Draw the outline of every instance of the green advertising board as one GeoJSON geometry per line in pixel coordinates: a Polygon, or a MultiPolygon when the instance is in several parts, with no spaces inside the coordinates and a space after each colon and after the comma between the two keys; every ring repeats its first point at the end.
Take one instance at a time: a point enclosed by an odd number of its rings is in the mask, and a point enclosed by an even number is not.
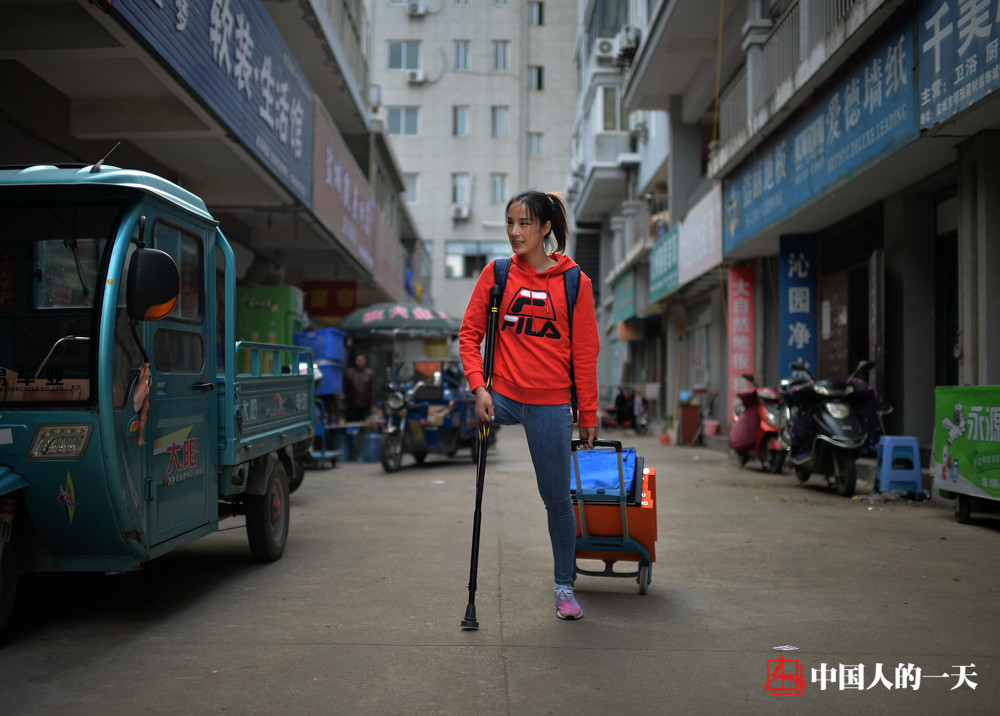
{"type": "Polygon", "coordinates": [[[654,302],[665,297],[677,289],[679,284],[678,238],[679,234],[679,229],[675,226],[659,238],[650,251],[649,258],[649,301],[654,302]]]}
{"type": "Polygon", "coordinates": [[[1000,386],[949,386],[935,388],[935,416],[932,466],[935,487],[942,491],[1000,501],[1000,386]]]}

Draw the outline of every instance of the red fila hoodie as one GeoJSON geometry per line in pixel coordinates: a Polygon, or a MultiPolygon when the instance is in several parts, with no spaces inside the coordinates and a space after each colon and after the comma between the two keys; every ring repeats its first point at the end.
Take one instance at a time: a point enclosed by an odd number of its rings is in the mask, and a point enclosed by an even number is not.
{"type": "MultiPolygon", "coordinates": [[[[567,256],[556,253],[550,255],[558,264],[539,273],[522,257],[513,254],[500,307],[498,332],[494,361],[492,387],[502,395],[525,404],[556,405],[570,403],[571,363],[576,386],[581,427],[596,427],[598,394],[596,371],[599,343],[591,281],[581,270],[579,290],[573,316],[572,347],[570,342],[564,273],[577,264],[567,256]]],[[[486,329],[490,290],[494,284],[494,270],[491,262],[480,275],[464,315],[459,335],[459,351],[466,377],[472,391],[485,384],[481,347],[486,329]]]]}

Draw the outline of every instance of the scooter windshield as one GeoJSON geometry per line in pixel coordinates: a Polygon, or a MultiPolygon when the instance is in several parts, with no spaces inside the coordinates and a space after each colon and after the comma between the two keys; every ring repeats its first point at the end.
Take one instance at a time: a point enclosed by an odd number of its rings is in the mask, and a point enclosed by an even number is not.
{"type": "Polygon", "coordinates": [[[25,201],[23,195],[16,200],[0,201],[0,334],[10,338],[0,346],[0,404],[12,408],[38,403],[88,403],[95,396],[98,321],[95,309],[100,303],[111,246],[123,214],[124,202],[63,202],[38,199],[25,201]]]}

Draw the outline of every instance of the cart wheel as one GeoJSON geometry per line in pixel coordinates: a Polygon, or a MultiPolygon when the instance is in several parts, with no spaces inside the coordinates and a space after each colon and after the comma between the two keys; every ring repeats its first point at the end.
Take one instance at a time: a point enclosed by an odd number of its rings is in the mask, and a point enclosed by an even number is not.
{"type": "Polygon", "coordinates": [[[414,452],[413,456],[415,460],[418,465],[422,465],[426,461],[427,453],[422,451],[420,452],[414,452]]]}
{"type": "Polygon", "coordinates": [[[639,582],[639,593],[643,595],[647,594],[649,579],[650,565],[641,564],[639,568],[638,580],[639,582]]]}
{"type": "Polygon", "coordinates": [[[796,466],[795,469],[797,479],[800,483],[804,483],[808,481],[811,475],[811,471],[807,469],[802,467],[796,466]]]}
{"type": "Polygon", "coordinates": [[[279,462],[273,467],[264,495],[246,495],[246,529],[251,552],[258,561],[273,562],[281,557],[287,540],[289,520],[289,497],[288,478],[284,465],[279,462]]]}
{"type": "Polygon", "coordinates": [[[403,436],[402,432],[394,432],[386,435],[382,442],[380,449],[380,461],[385,472],[390,473],[400,470],[403,450],[403,436]]]}
{"type": "Polygon", "coordinates": [[[12,542],[0,542],[0,549],[3,553],[0,557],[0,634],[2,634],[10,618],[16,597],[18,581],[18,569],[15,550],[12,542]]]}
{"type": "Polygon", "coordinates": [[[955,509],[955,517],[957,522],[961,524],[968,524],[971,516],[971,499],[966,495],[960,494],[956,494],[955,509]]]}

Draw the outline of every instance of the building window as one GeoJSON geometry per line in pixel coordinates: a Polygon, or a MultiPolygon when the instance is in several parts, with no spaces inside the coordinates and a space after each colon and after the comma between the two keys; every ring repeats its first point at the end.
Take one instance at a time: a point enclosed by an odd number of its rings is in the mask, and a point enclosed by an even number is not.
{"type": "Polygon", "coordinates": [[[387,0],[387,4],[391,6],[399,6],[404,5],[406,4],[406,0],[387,0]]]}
{"type": "Polygon", "coordinates": [[[507,198],[507,175],[500,173],[493,173],[491,176],[491,202],[494,204],[504,204],[507,198]]]}
{"type": "Polygon", "coordinates": [[[469,107],[465,106],[453,106],[453,136],[467,136],[469,133],[469,107]]]}
{"type": "Polygon", "coordinates": [[[387,61],[386,68],[392,70],[399,70],[420,69],[420,43],[415,41],[389,41],[387,44],[387,61]]]}
{"type": "Polygon", "coordinates": [[[619,112],[618,91],[616,87],[606,86],[602,88],[602,127],[604,131],[619,131],[619,112]]]}
{"type": "Polygon", "coordinates": [[[509,70],[509,41],[492,41],[493,51],[492,70],[509,70]]]}
{"type": "Polygon", "coordinates": [[[470,190],[470,175],[466,173],[456,173],[452,175],[452,203],[465,205],[469,204],[470,190]]]}
{"type": "Polygon", "coordinates": [[[540,26],[544,25],[543,2],[528,2],[529,16],[529,25],[536,26],[540,26]]]}
{"type": "Polygon", "coordinates": [[[543,90],[543,67],[539,66],[528,66],[528,88],[532,90],[543,90]]]}
{"type": "Polygon", "coordinates": [[[413,136],[418,134],[418,129],[419,109],[415,107],[386,107],[387,123],[386,131],[390,135],[402,135],[413,136]]]}
{"type": "Polygon", "coordinates": [[[542,154],[542,133],[528,132],[527,139],[528,156],[533,157],[540,157],[542,154]]]}
{"type": "Polygon", "coordinates": [[[509,0],[494,0],[494,4],[497,5],[507,5],[509,4],[509,0]]]}
{"type": "Polygon", "coordinates": [[[454,4],[459,5],[467,5],[469,4],[469,0],[455,0],[454,4]]]}
{"type": "Polygon", "coordinates": [[[494,137],[505,137],[508,133],[508,108],[504,106],[495,106],[491,108],[491,135],[494,137]]]}
{"type": "Polygon", "coordinates": [[[416,203],[418,200],[418,174],[411,172],[404,172],[403,177],[405,187],[403,195],[403,200],[408,203],[416,203]]]}
{"type": "Polygon", "coordinates": [[[468,70],[470,67],[470,62],[469,41],[454,41],[453,46],[453,66],[455,70],[468,70]]]}
{"type": "Polygon", "coordinates": [[[445,245],[446,257],[446,278],[476,278],[491,260],[510,256],[510,244],[506,241],[446,241],[445,245]]]}

